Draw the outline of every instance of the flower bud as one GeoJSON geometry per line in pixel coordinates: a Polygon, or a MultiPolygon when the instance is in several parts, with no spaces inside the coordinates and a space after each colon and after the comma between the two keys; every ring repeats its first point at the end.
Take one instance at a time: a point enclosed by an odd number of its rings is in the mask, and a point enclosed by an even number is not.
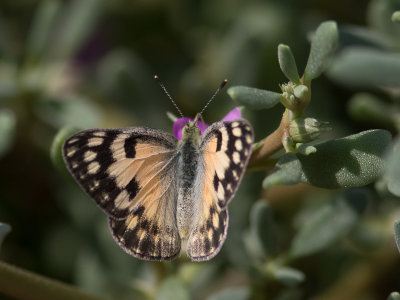
{"type": "Polygon", "coordinates": [[[321,134],[323,132],[330,130],[331,128],[327,126],[329,122],[321,122],[314,118],[299,118],[290,122],[289,129],[289,133],[294,142],[299,143],[309,142],[318,138],[321,134]]]}

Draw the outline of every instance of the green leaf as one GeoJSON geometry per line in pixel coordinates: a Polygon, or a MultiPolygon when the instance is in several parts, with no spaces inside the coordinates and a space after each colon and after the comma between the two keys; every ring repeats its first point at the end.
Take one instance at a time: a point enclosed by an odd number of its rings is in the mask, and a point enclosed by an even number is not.
{"type": "Polygon", "coordinates": [[[234,287],[236,288],[231,288],[223,290],[214,294],[207,298],[207,300],[246,300],[250,299],[250,292],[249,288],[245,287],[234,287]]]}
{"type": "Polygon", "coordinates": [[[305,274],[299,270],[293,268],[287,267],[282,267],[275,271],[274,277],[279,281],[285,285],[288,286],[292,287],[297,285],[301,283],[305,280],[305,274]]]}
{"type": "Polygon", "coordinates": [[[392,292],[387,299],[388,300],[400,300],[400,293],[398,292],[392,292]]]}
{"type": "Polygon", "coordinates": [[[291,185],[299,183],[301,179],[302,173],[301,164],[299,160],[296,155],[292,153],[289,153],[282,156],[277,163],[273,172],[265,178],[262,185],[264,189],[266,189],[278,185],[291,185]]]}
{"type": "Polygon", "coordinates": [[[271,209],[267,203],[263,200],[258,200],[253,206],[251,210],[250,217],[250,221],[251,235],[256,239],[252,241],[254,241],[256,245],[251,245],[258,248],[253,252],[257,252],[259,256],[264,258],[275,254],[277,246],[277,227],[275,223],[271,209]]]}
{"type": "Polygon", "coordinates": [[[1,223],[0,221],[0,250],[4,239],[6,236],[11,230],[11,226],[9,224],[1,223]]]}
{"type": "Polygon", "coordinates": [[[73,126],[79,128],[92,128],[97,125],[102,115],[100,108],[81,95],[70,95],[65,98],[56,100],[48,99],[38,103],[35,108],[35,112],[40,119],[57,128],[65,126],[73,126]]]}
{"type": "MultiPolygon", "coordinates": [[[[387,131],[378,129],[366,131],[343,138],[337,139],[314,145],[317,150],[316,152],[308,155],[298,153],[297,156],[301,163],[301,177],[300,181],[306,183],[319,187],[332,189],[344,187],[354,187],[363,186],[375,181],[381,176],[384,171],[385,167],[384,153],[391,141],[391,134],[387,131]]],[[[297,175],[298,170],[293,169],[292,172],[297,175]]]]}
{"type": "Polygon", "coordinates": [[[396,23],[400,23],[400,11],[395,11],[392,15],[391,19],[392,21],[392,22],[396,23]]]}
{"type": "Polygon", "coordinates": [[[59,26],[56,38],[52,44],[53,46],[52,53],[50,58],[63,59],[67,59],[71,57],[83,43],[96,24],[99,16],[104,6],[105,0],[87,0],[83,1],[79,0],[74,0],[66,3],[67,7],[63,8],[63,15],[61,18],[61,23],[59,26]]]}
{"type": "Polygon", "coordinates": [[[302,226],[293,240],[289,254],[292,258],[296,258],[312,254],[328,247],[339,239],[347,234],[357,223],[359,215],[363,212],[366,206],[368,198],[368,193],[361,189],[355,189],[353,190],[348,190],[342,194],[339,198],[329,205],[323,207],[313,213],[302,226]]]}
{"type": "Polygon", "coordinates": [[[369,88],[372,86],[397,87],[399,86],[400,78],[400,54],[396,53],[361,47],[349,47],[342,51],[333,61],[327,73],[330,78],[344,85],[351,86],[360,86],[369,88]]]}
{"type": "Polygon", "coordinates": [[[394,225],[394,235],[396,244],[399,251],[400,253],[400,221],[396,221],[394,225]]]}
{"type": "Polygon", "coordinates": [[[389,191],[395,195],[400,196],[400,138],[397,138],[396,142],[394,143],[392,148],[387,158],[387,163],[386,176],[387,184],[389,191]]]}
{"type": "Polygon", "coordinates": [[[293,55],[289,46],[282,44],[281,43],[278,47],[278,59],[280,67],[282,71],[289,80],[296,84],[300,83],[300,79],[297,68],[294,56],[293,55]]]}
{"type": "Polygon", "coordinates": [[[169,277],[163,281],[160,287],[157,292],[156,300],[183,300],[190,299],[190,297],[189,293],[187,289],[183,284],[182,281],[175,277],[169,277]]]}
{"type": "Polygon", "coordinates": [[[39,6],[36,10],[30,32],[27,44],[27,54],[30,60],[35,60],[46,54],[45,50],[52,31],[54,30],[54,24],[57,19],[57,16],[60,11],[61,7],[61,2],[57,0],[47,0],[39,2],[39,6]]]}
{"type": "Polygon", "coordinates": [[[396,108],[391,105],[387,104],[382,100],[372,94],[368,93],[357,93],[349,100],[348,105],[348,111],[355,120],[361,121],[370,123],[371,122],[388,127],[394,127],[396,119],[396,115],[400,112],[396,108]]]}
{"type": "Polygon", "coordinates": [[[64,141],[73,134],[78,131],[77,128],[76,128],[69,126],[65,126],[58,131],[53,140],[50,149],[50,156],[53,163],[60,170],[64,168],[64,163],[62,155],[62,149],[64,141]]]}
{"type": "Polygon", "coordinates": [[[341,47],[344,47],[354,45],[379,48],[386,49],[391,49],[395,48],[394,43],[387,35],[382,35],[382,33],[378,31],[368,28],[360,26],[341,26],[339,30],[340,41],[341,47]]]}
{"type": "Polygon", "coordinates": [[[229,88],[227,92],[231,98],[239,104],[244,106],[250,109],[267,109],[272,107],[279,103],[282,98],[281,94],[275,92],[254,88],[243,86],[235,86],[229,88]]]}
{"type": "Polygon", "coordinates": [[[14,113],[10,110],[6,109],[2,109],[1,111],[0,109],[0,158],[7,153],[7,151],[11,148],[13,141],[15,133],[16,127],[16,118],[14,113]]]}
{"type": "Polygon", "coordinates": [[[336,22],[331,21],[327,21],[322,23],[317,29],[312,40],[310,53],[305,70],[304,75],[305,82],[309,82],[319,76],[320,76],[330,62],[335,50],[337,46],[338,38],[338,31],[337,27],[336,22]]]}

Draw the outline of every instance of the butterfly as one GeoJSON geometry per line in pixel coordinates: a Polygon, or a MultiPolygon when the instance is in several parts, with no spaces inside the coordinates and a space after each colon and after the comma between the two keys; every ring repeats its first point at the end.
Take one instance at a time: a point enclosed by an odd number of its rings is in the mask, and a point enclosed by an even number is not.
{"type": "Polygon", "coordinates": [[[244,119],[213,123],[201,134],[198,122],[202,115],[198,114],[194,120],[189,122],[183,127],[181,141],[170,133],[145,127],[133,127],[114,129],[94,129],[81,131],[68,138],[63,145],[63,156],[69,171],[83,189],[108,216],[109,226],[114,239],[121,248],[129,254],[140,259],[161,261],[173,259],[180,254],[182,242],[186,242],[186,252],[192,261],[205,261],[214,257],[220,250],[226,238],[228,225],[228,204],[238,187],[249,159],[254,138],[251,125],[244,119]]]}

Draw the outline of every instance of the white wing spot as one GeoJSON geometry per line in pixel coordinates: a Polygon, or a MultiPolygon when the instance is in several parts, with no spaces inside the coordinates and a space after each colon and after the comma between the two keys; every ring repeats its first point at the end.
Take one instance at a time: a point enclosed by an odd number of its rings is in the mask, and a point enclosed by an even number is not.
{"type": "Polygon", "coordinates": [[[221,127],[223,128],[220,128],[220,130],[222,137],[221,151],[226,151],[227,149],[227,142],[229,138],[227,131],[225,127],[221,127]]]}
{"type": "Polygon", "coordinates": [[[100,164],[97,162],[93,162],[89,164],[88,169],[88,173],[91,174],[96,174],[100,168],[100,164]]]}
{"type": "Polygon", "coordinates": [[[238,180],[239,178],[236,170],[233,170],[232,173],[235,180],[238,180]]]}
{"type": "Polygon", "coordinates": [[[225,196],[225,194],[223,186],[221,182],[219,182],[218,189],[217,193],[218,199],[223,200],[224,200],[225,196]]]}
{"type": "Polygon", "coordinates": [[[73,147],[69,149],[67,153],[68,158],[69,157],[72,157],[75,153],[77,151],[77,147],[73,147]]]}
{"type": "Polygon", "coordinates": [[[236,121],[231,124],[232,128],[238,127],[240,124],[240,123],[236,121]]]}
{"type": "Polygon", "coordinates": [[[250,144],[252,143],[252,139],[250,135],[248,133],[245,138],[246,138],[246,142],[250,144]]]}
{"type": "Polygon", "coordinates": [[[214,228],[218,228],[219,226],[219,217],[217,213],[214,213],[212,217],[213,226],[214,228]]]}
{"type": "Polygon", "coordinates": [[[245,130],[250,132],[251,130],[251,128],[247,125],[243,128],[245,128],[245,130]]]}
{"type": "Polygon", "coordinates": [[[227,188],[226,189],[230,192],[234,191],[232,189],[232,187],[230,183],[228,185],[227,183],[227,188]]]}
{"type": "Polygon", "coordinates": [[[243,149],[243,145],[241,140],[239,139],[238,138],[235,142],[235,147],[237,151],[241,151],[243,149]]]}
{"type": "Polygon", "coordinates": [[[97,137],[103,137],[107,134],[103,131],[97,131],[99,132],[94,132],[93,135],[97,137]]]}
{"type": "Polygon", "coordinates": [[[80,139],[76,138],[72,138],[74,139],[70,139],[68,142],[68,144],[72,144],[78,141],[80,139]]]}
{"type": "Polygon", "coordinates": [[[249,152],[248,149],[245,149],[244,151],[244,155],[247,156],[248,156],[249,152]]]}
{"type": "Polygon", "coordinates": [[[90,151],[86,151],[84,155],[84,160],[85,162],[89,162],[95,159],[97,155],[97,153],[89,150],[90,151]]]}
{"type": "Polygon", "coordinates": [[[240,156],[239,152],[237,152],[235,151],[232,156],[233,160],[233,161],[235,164],[239,164],[241,160],[240,161],[240,156]]]}
{"type": "Polygon", "coordinates": [[[76,169],[78,167],[78,163],[76,162],[72,162],[72,164],[71,165],[73,169],[76,169]]]}
{"type": "Polygon", "coordinates": [[[104,204],[105,203],[109,200],[109,194],[104,192],[104,194],[103,192],[100,199],[100,203],[104,204]]]}
{"type": "Polygon", "coordinates": [[[210,228],[207,233],[208,233],[207,236],[210,241],[212,240],[213,234],[213,230],[214,229],[210,228]]]}
{"type": "Polygon", "coordinates": [[[90,191],[94,191],[99,185],[99,181],[97,180],[95,180],[91,183],[93,184],[89,187],[90,191]]]}
{"type": "Polygon", "coordinates": [[[100,137],[93,137],[95,138],[90,138],[88,141],[88,145],[89,147],[93,147],[101,145],[103,143],[104,139],[100,137]]]}
{"type": "Polygon", "coordinates": [[[242,135],[242,130],[240,128],[236,127],[237,128],[233,128],[232,133],[234,136],[239,137],[242,135]]]}

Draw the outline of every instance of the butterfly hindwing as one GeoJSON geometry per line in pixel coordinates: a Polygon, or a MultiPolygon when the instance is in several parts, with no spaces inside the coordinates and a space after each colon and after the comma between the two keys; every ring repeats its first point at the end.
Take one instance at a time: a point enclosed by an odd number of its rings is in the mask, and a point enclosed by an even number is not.
{"type": "Polygon", "coordinates": [[[197,261],[208,260],[218,253],[225,239],[227,230],[228,220],[228,216],[227,205],[235,193],[242,177],[251,153],[251,149],[254,137],[252,129],[249,123],[244,120],[236,120],[231,122],[219,122],[212,125],[204,132],[200,148],[201,156],[195,184],[196,188],[195,195],[195,199],[199,199],[194,209],[196,218],[194,219],[189,238],[187,251],[192,260],[197,261]]]}
{"type": "Polygon", "coordinates": [[[140,127],[104,130],[88,130],[77,133],[68,139],[64,145],[63,152],[65,160],[70,171],[81,186],[109,216],[110,228],[117,243],[128,253],[143,259],[164,260],[174,258],[180,252],[180,240],[175,221],[176,175],[176,165],[177,161],[176,148],[177,140],[171,135],[161,131],[140,127]]]}

